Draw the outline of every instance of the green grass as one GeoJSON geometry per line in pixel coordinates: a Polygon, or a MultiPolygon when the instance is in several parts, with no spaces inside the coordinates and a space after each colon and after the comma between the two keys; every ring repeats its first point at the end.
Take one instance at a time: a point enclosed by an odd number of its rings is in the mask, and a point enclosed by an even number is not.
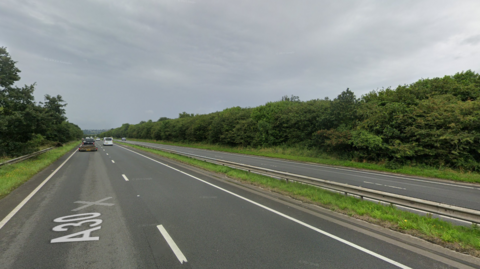
{"type": "Polygon", "coordinates": [[[6,165],[0,167],[0,199],[4,197],[28,180],[33,176],[51,164],[66,153],[78,145],[80,141],[68,142],[62,147],[55,148],[36,157],[17,163],[6,165]]]}
{"type": "Polygon", "coordinates": [[[192,165],[206,170],[227,175],[228,177],[233,178],[302,200],[303,201],[319,205],[323,207],[368,221],[395,230],[414,235],[449,248],[469,253],[474,256],[480,257],[480,229],[478,226],[466,227],[453,225],[448,222],[433,218],[429,216],[420,216],[416,214],[400,210],[392,206],[384,206],[378,203],[362,200],[352,197],[346,197],[340,194],[331,192],[311,186],[293,182],[287,182],[260,175],[255,174],[244,171],[217,165],[186,157],[157,150],[150,149],[139,146],[118,142],[123,144],[192,165]]]}
{"type": "Polygon", "coordinates": [[[296,161],[307,162],[330,165],[372,170],[386,172],[425,177],[444,179],[461,182],[476,183],[480,183],[480,173],[472,172],[464,172],[447,168],[438,168],[423,166],[406,166],[396,169],[388,169],[385,164],[353,161],[339,159],[322,152],[316,150],[312,150],[293,147],[276,147],[255,149],[251,148],[231,147],[199,143],[179,143],[164,141],[158,141],[142,139],[128,139],[134,141],[145,142],[161,144],[219,151],[252,155],[291,160],[296,161]]]}

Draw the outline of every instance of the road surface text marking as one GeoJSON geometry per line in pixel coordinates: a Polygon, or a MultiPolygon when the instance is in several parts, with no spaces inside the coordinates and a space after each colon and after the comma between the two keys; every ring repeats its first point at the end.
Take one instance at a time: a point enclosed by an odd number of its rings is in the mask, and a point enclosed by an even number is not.
{"type": "Polygon", "coordinates": [[[101,203],[104,201],[112,198],[113,197],[108,197],[103,199],[102,199],[95,202],[91,202],[79,201],[73,202],[76,203],[85,204],[85,205],[72,210],[72,211],[76,211],[95,205],[108,206],[112,206],[115,204],[109,203],[101,203]]]}
{"type": "Polygon", "coordinates": [[[230,194],[236,197],[260,207],[280,216],[290,220],[317,232],[347,245],[391,264],[403,269],[412,269],[407,266],[374,252],[346,240],[324,231],[306,223],[275,210],[254,201],[222,188],[211,183],[189,174],[173,167],[163,163],[154,159],[121,146],[121,148],[141,156],[155,162],[188,176],[206,184],[225,192],[230,194]]]}
{"type": "Polygon", "coordinates": [[[167,242],[181,264],[183,264],[183,262],[187,262],[187,260],[183,253],[181,251],[173,240],[165,229],[162,225],[157,225],[157,227],[160,232],[167,242]]]}
{"type": "Polygon", "coordinates": [[[99,237],[92,237],[91,234],[94,231],[101,229],[101,226],[98,226],[102,223],[102,219],[92,219],[100,216],[100,213],[83,213],[79,214],[71,215],[54,219],[54,222],[63,224],[55,226],[52,230],[55,232],[63,232],[68,231],[68,227],[79,227],[86,223],[90,223],[87,227],[94,227],[80,232],[75,233],[52,239],[49,243],[63,243],[72,242],[91,241],[95,241],[99,240],[99,237]]]}

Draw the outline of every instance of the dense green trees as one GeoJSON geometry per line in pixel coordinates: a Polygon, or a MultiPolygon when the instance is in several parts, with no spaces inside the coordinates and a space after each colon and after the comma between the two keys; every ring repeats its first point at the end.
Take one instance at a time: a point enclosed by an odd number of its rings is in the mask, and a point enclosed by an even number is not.
{"type": "Polygon", "coordinates": [[[177,119],[160,118],[157,122],[144,122],[134,125],[125,124],[118,128],[106,132],[102,136],[121,136],[182,142],[203,142],[235,146],[267,147],[281,145],[315,148],[349,159],[377,161],[386,161],[388,165],[419,164],[451,167],[480,171],[480,75],[471,70],[442,78],[422,79],[410,85],[399,86],[395,89],[389,88],[371,92],[359,98],[348,88],[333,100],[325,99],[302,101],[296,96],[283,96],[281,100],[253,108],[232,107],[222,111],[204,115],[195,115],[182,112],[177,119]]]}
{"type": "Polygon", "coordinates": [[[67,121],[64,108],[66,105],[60,95],[53,97],[49,95],[45,95],[45,102],[35,103],[33,95],[35,84],[22,87],[18,87],[13,84],[20,80],[19,70],[4,47],[0,47],[0,156],[8,155],[11,156],[26,154],[35,150],[47,141],[66,142],[75,139],[81,138],[83,134],[79,127],[67,121]]]}

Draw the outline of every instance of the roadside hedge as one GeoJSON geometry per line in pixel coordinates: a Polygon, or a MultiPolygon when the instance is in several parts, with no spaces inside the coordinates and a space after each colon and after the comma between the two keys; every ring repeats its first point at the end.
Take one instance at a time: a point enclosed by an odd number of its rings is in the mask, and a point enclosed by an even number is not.
{"type": "Polygon", "coordinates": [[[304,101],[295,96],[283,96],[282,100],[251,108],[232,107],[219,112],[202,115],[195,115],[182,112],[177,119],[160,118],[157,122],[150,121],[137,124],[125,124],[100,135],[107,136],[162,140],[178,142],[199,142],[232,146],[253,147],[268,147],[281,145],[314,148],[328,152],[339,157],[364,161],[387,162],[390,166],[403,165],[427,165],[437,167],[449,167],[471,171],[478,171],[480,158],[480,75],[470,70],[441,78],[423,79],[409,85],[401,85],[395,89],[389,88],[373,91],[358,98],[349,88],[332,100],[327,98],[304,101]]]}

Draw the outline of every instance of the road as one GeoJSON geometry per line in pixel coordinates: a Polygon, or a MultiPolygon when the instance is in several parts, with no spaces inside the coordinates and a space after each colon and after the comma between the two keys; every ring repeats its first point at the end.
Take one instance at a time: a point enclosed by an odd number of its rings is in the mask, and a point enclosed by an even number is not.
{"type": "Polygon", "coordinates": [[[335,167],[317,164],[296,162],[271,158],[206,150],[191,148],[132,141],[127,141],[126,143],[169,149],[192,154],[250,165],[322,179],[392,193],[467,208],[480,210],[480,185],[456,183],[432,179],[409,176],[396,175],[363,170],[335,167]]]}
{"type": "Polygon", "coordinates": [[[0,268],[383,268],[480,268],[480,260],[452,252],[426,242],[318,208],[314,209],[253,187],[240,186],[227,179],[151,154],[117,145],[109,147],[100,147],[98,152],[70,152],[0,202],[0,268]],[[44,185],[27,201],[23,200],[42,181],[44,185]],[[26,201],[17,212],[13,208],[22,201],[26,201]]]}

